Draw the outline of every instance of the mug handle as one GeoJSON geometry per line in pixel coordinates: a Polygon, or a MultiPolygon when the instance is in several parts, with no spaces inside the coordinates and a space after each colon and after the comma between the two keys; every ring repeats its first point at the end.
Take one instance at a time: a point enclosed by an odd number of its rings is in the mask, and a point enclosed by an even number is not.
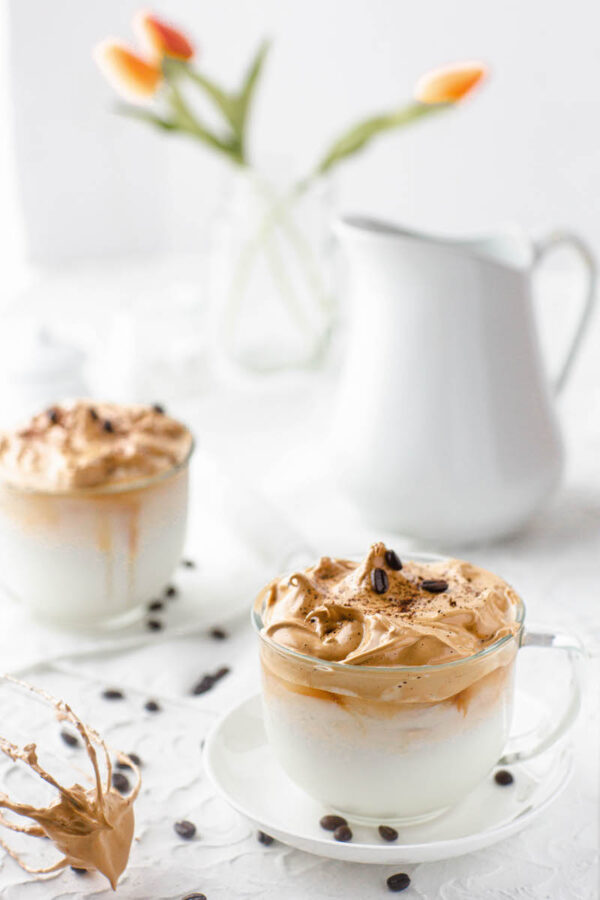
{"type": "Polygon", "coordinates": [[[576,357],[580,348],[582,339],[587,329],[592,311],[595,304],[596,294],[597,267],[594,255],[588,245],[577,235],[571,232],[563,230],[557,230],[534,242],[533,249],[533,269],[537,269],[551,251],[560,246],[568,246],[575,250],[586,273],[586,285],[584,295],[584,301],[576,328],[570,342],[565,358],[553,383],[554,393],[559,394],[565,385],[576,357]]]}
{"type": "Polygon", "coordinates": [[[508,765],[530,759],[545,751],[567,732],[577,717],[581,704],[583,681],[583,662],[585,658],[585,652],[582,645],[574,636],[537,629],[536,631],[526,631],[521,643],[521,647],[534,647],[554,650],[566,653],[570,666],[571,675],[568,701],[565,708],[558,717],[558,721],[545,729],[537,729],[522,735],[518,735],[509,740],[507,751],[498,762],[499,765],[508,765]]]}

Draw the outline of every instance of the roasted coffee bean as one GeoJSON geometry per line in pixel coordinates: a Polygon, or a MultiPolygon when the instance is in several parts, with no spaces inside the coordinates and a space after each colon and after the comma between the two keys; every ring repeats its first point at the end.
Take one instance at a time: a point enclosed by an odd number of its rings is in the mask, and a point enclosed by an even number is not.
{"type": "Polygon", "coordinates": [[[164,592],[166,597],[172,598],[176,596],[177,594],[177,590],[175,586],[171,585],[170,585],[166,587],[164,592]]]}
{"type": "Polygon", "coordinates": [[[322,817],[319,824],[324,829],[328,831],[334,831],[341,826],[347,825],[347,820],[339,815],[328,814],[322,817]]]}
{"type": "Polygon", "coordinates": [[[114,433],[114,427],[111,421],[107,419],[103,423],[103,430],[108,433],[114,433]]]}
{"type": "Polygon", "coordinates": [[[269,846],[273,844],[275,839],[271,836],[261,831],[258,831],[257,836],[258,841],[266,846],[269,846]]]}
{"type": "Polygon", "coordinates": [[[218,627],[211,629],[210,634],[211,638],[218,640],[222,640],[227,639],[228,635],[226,631],[218,627]]]}
{"type": "Polygon", "coordinates": [[[50,409],[48,412],[48,417],[51,423],[53,424],[57,424],[59,420],[59,415],[57,410],[55,409],[50,409]]]}
{"type": "Polygon", "coordinates": [[[125,775],[120,772],[114,772],[112,776],[112,786],[122,794],[130,792],[130,784],[128,779],[125,775]]]}
{"type": "Polygon", "coordinates": [[[154,618],[149,618],[146,623],[148,630],[153,631],[160,631],[163,627],[163,623],[159,620],[154,618]]]}
{"type": "MultiPolygon", "coordinates": [[[[141,767],[142,763],[140,758],[135,752],[126,754],[129,758],[136,766],[141,767]]],[[[117,768],[122,769],[131,769],[132,767],[129,762],[125,762],[124,760],[117,760],[115,764],[117,768]]]]}
{"type": "Polygon", "coordinates": [[[389,586],[389,582],[387,574],[382,568],[376,568],[371,571],[371,583],[373,588],[376,593],[381,594],[385,593],[389,586]]]}
{"type": "Polygon", "coordinates": [[[71,870],[78,875],[86,875],[88,871],[87,869],[81,867],[77,867],[72,865],[73,866],[70,866],[71,870]]]}
{"type": "Polygon", "coordinates": [[[353,835],[351,830],[348,825],[341,825],[337,827],[333,833],[333,836],[336,841],[343,842],[347,842],[351,840],[353,835]]]}
{"type": "Polygon", "coordinates": [[[96,410],[92,407],[89,411],[90,416],[93,421],[97,421],[99,418],[99,416],[96,410]]]}
{"type": "Polygon", "coordinates": [[[449,586],[447,581],[443,580],[425,580],[421,582],[421,587],[425,590],[431,593],[437,594],[445,592],[449,586]]]}
{"type": "Polygon", "coordinates": [[[161,711],[161,708],[157,701],[153,700],[148,700],[145,705],[145,710],[149,712],[155,713],[156,712],[161,711]]]}
{"type": "Polygon", "coordinates": [[[189,894],[182,898],[182,900],[207,900],[206,894],[202,893],[195,892],[190,894],[189,894]]]}
{"type": "Polygon", "coordinates": [[[394,550],[387,550],[385,554],[385,561],[388,567],[394,571],[398,571],[402,569],[402,563],[400,559],[394,550]]]}
{"type": "Polygon", "coordinates": [[[216,673],[204,675],[195,685],[192,690],[192,694],[197,695],[203,694],[212,688],[214,684],[230,672],[229,667],[222,667],[215,672],[216,673]]]}
{"type": "Polygon", "coordinates": [[[509,771],[505,770],[500,770],[495,773],[494,778],[496,783],[501,786],[506,786],[511,785],[514,781],[514,777],[509,771]]]}
{"type": "Polygon", "coordinates": [[[74,747],[79,746],[79,740],[77,736],[65,729],[60,730],[60,736],[63,741],[67,746],[74,747]]]}
{"type": "Polygon", "coordinates": [[[121,690],[117,689],[107,689],[102,692],[102,697],[107,700],[120,700],[124,699],[124,694],[121,690]]]}
{"type": "Polygon", "coordinates": [[[154,600],[149,603],[147,607],[149,611],[154,612],[162,611],[164,608],[164,602],[161,600],[154,600]]]}
{"type": "Polygon", "coordinates": [[[186,568],[195,568],[196,564],[193,560],[189,559],[182,559],[181,561],[181,565],[186,568]]]}
{"type": "Polygon", "coordinates": [[[156,403],[152,406],[153,411],[154,411],[159,414],[165,414],[165,408],[162,404],[156,403]]]}
{"type": "Polygon", "coordinates": [[[386,883],[389,890],[393,892],[400,892],[405,890],[410,885],[411,879],[406,873],[397,873],[389,876],[386,883]]]}
{"type": "Polygon", "coordinates": [[[181,820],[174,823],[174,831],[182,838],[186,840],[192,839],[196,833],[196,828],[195,824],[187,820],[181,820]]]}
{"type": "Polygon", "coordinates": [[[389,842],[396,841],[399,836],[397,830],[389,826],[381,825],[378,829],[380,836],[385,840],[389,842]]]}

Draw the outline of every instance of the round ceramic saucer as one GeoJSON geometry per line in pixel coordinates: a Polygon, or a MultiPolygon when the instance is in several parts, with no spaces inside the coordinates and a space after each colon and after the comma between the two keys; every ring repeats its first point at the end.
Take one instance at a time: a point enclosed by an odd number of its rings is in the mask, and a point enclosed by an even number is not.
{"type": "MultiPolygon", "coordinates": [[[[572,755],[569,747],[553,748],[534,760],[510,767],[515,783],[506,787],[497,786],[492,776],[478,786],[459,804],[432,822],[399,829],[399,839],[393,843],[383,842],[375,828],[352,823],[353,840],[348,843],[337,842],[319,826],[319,820],[328,810],[307,795],[291,781],[277,762],[266,739],[260,696],[256,695],[243,701],[219,720],[213,727],[205,742],[204,759],[207,772],[218,792],[238,811],[264,832],[293,847],[325,857],[365,863],[386,864],[415,863],[459,856],[488,846],[516,833],[531,823],[566,786],[572,770],[572,755]]],[[[526,695],[517,695],[517,706],[522,715],[534,701],[526,695]]]]}

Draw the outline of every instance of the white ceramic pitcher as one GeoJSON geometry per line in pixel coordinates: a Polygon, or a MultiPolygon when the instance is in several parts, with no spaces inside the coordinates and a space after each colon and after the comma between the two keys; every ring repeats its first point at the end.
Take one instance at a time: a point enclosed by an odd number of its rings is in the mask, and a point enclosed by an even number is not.
{"type": "Polygon", "coordinates": [[[335,469],[367,520],[379,528],[445,543],[485,541],[516,531],[550,496],[559,483],[563,465],[563,447],[552,397],[564,387],[588,321],[594,300],[595,264],[588,247],[575,235],[560,231],[537,243],[516,231],[478,240],[443,240],[367,219],[352,217],[338,222],[337,229],[348,263],[348,288],[351,298],[349,341],[332,433],[335,469]],[[578,253],[587,274],[586,295],[579,320],[554,386],[546,382],[531,299],[531,275],[549,250],[566,243],[578,253]]]}

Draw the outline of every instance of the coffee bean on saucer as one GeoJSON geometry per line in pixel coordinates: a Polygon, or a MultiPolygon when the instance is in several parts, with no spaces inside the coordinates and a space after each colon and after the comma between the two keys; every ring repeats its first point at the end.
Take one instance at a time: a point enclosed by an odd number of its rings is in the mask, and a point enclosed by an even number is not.
{"type": "Polygon", "coordinates": [[[210,635],[213,639],[220,640],[225,640],[228,636],[227,632],[220,628],[216,627],[210,630],[210,635]]]}
{"type": "Polygon", "coordinates": [[[192,560],[188,558],[186,558],[181,560],[181,565],[185,568],[194,568],[196,567],[196,563],[192,560]]]}
{"type": "Polygon", "coordinates": [[[389,842],[396,841],[399,835],[397,830],[389,826],[381,825],[378,829],[379,835],[385,840],[389,842]]]}
{"type": "Polygon", "coordinates": [[[269,846],[273,844],[275,839],[271,836],[261,831],[258,831],[257,836],[258,841],[266,846],[269,846]]]}
{"type": "Polygon", "coordinates": [[[410,885],[411,881],[410,877],[405,873],[397,873],[389,876],[386,883],[389,890],[393,892],[400,892],[405,890],[410,885]]]}
{"type": "Polygon", "coordinates": [[[150,700],[146,702],[145,707],[144,707],[146,711],[154,713],[162,710],[158,702],[154,700],[150,700]]]}
{"type": "Polygon", "coordinates": [[[102,697],[107,700],[120,700],[124,699],[124,695],[122,691],[118,689],[112,689],[103,690],[102,697]]]}
{"type": "Polygon", "coordinates": [[[88,871],[87,869],[81,867],[77,867],[72,865],[70,867],[72,871],[78,875],[86,875],[88,871]]]}
{"type": "Polygon", "coordinates": [[[402,569],[402,563],[395,551],[391,550],[387,550],[385,554],[385,561],[388,567],[394,571],[398,571],[402,569]]]}
{"type": "Polygon", "coordinates": [[[195,892],[190,894],[189,894],[182,898],[182,900],[207,900],[206,894],[202,893],[195,892]]]}
{"type": "Polygon", "coordinates": [[[159,620],[154,618],[149,618],[146,623],[148,630],[153,631],[160,631],[163,627],[163,623],[159,620]]]}
{"type": "Polygon", "coordinates": [[[103,430],[108,433],[114,433],[114,427],[111,421],[107,419],[103,423],[103,430]]]}
{"type": "Polygon", "coordinates": [[[177,591],[176,587],[172,585],[168,585],[165,589],[164,593],[166,597],[172,598],[176,596],[177,595],[177,591]]]}
{"type": "Polygon", "coordinates": [[[341,826],[347,825],[347,820],[339,815],[328,814],[322,817],[319,824],[324,829],[328,831],[334,831],[341,826]]]}
{"type": "Polygon", "coordinates": [[[514,781],[514,777],[509,771],[505,770],[500,770],[495,773],[494,779],[497,784],[501,786],[506,786],[511,785],[514,781]]]}
{"type": "Polygon", "coordinates": [[[443,580],[425,580],[421,582],[421,587],[428,592],[431,593],[437,594],[445,592],[449,586],[447,581],[443,580]]]}
{"type": "Polygon", "coordinates": [[[122,794],[130,792],[130,784],[128,779],[125,775],[120,772],[114,772],[112,776],[112,786],[122,794]]]}
{"type": "Polygon", "coordinates": [[[165,413],[165,408],[162,404],[156,403],[152,406],[153,411],[157,412],[156,413],[164,415],[165,413]]]}
{"type": "Polygon", "coordinates": [[[155,612],[162,611],[164,608],[164,602],[161,600],[154,600],[149,603],[147,607],[148,611],[155,612]]]}
{"type": "Polygon", "coordinates": [[[60,730],[60,736],[63,741],[67,746],[74,747],[79,746],[79,740],[77,736],[65,729],[60,730]]]}
{"type": "Polygon", "coordinates": [[[371,583],[373,588],[376,593],[381,594],[385,593],[389,586],[389,582],[387,574],[382,568],[374,568],[371,572],[371,583]]]}
{"type": "Polygon", "coordinates": [[[336,841],[343,842],[347,842],[351,840],[353,835],[351,830],[348,825],[341,825],[337,827],[333,833],[333,836],[336,841]]]}
{"type": "Polygon", "coordinates": [[[182,838],[186,840],[192,839],[196,833],[196,828],[195,824],[187,820],[181,820],[174,823],[174,831],[182,838]]]}

